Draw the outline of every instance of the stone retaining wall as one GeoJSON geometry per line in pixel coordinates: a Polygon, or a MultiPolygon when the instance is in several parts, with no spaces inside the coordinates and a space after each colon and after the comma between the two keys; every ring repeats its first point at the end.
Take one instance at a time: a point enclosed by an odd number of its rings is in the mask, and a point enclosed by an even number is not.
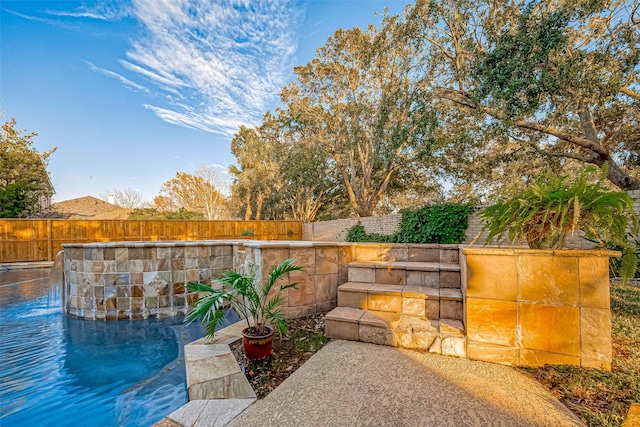
{"type": "Polygon", "coordinates": [[[466,299],[467,358],[503,364],[538,366],[545,364],[567,364],[610,369],[612,354],[611,339],[610,291],[608,269],[609,257],[620,254],[610,251],[552,250],[466,248],[462,250],[466,257],[466,299]]]}
{"type": "Polygon", "coordinates": [[[337,287],[348,281],[348,264],[352,261],[410,261],[410,247],[416,251],[433,253],[434,259],[458,259],[458,245],[395,245],[371,243],[309,242],[239,240],[235,241],[170,242],[136,242],[73,244],[64,245],[64,266],[65,282],[63,292],[64,311],[69,315],[90,320],[116,320],[185,315],[197,296],[186,291],[186,284],[193,281],[207,282],[228,269],[241,269],[253,263],[257,265],[257,277],[262,278],[275,266],[287,259],[293,259],[305,270],[291,273],[282,279],[284,283],[298,283],[297,289],[289,289],[282,293],[285,300],[282,310],[285,317],[296,318],[331,309],[337,305],[337,287]]]}

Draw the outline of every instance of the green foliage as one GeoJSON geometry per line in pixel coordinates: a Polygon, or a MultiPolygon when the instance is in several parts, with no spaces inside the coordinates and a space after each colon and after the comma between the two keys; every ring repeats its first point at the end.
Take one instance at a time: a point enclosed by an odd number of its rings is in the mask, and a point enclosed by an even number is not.
{"type": "Polygon", "coordinates": [[[347,236],[347,242],[407,243],[424,243],[457,244],[463,241],[465,237],[465,232],[468,226],[468,216],[472,210],[472,206],[456,204],[441,204],[443,205],[426,206],[415,210],[405,209],[401,211],[402,217],[398,231],[392,235],[368,234],[364,231],[364,227],[360,225],[355,225],[349,229],[347,236]]]}
{"type": "MultiPolygon", "coordinates": [[[[631,251],[635,253],[635,260],[630,256],[619,258],[610,258],[610,277],[622,277],[621,271],[626,271],[630,272],[634,270],[633,277],[640,278],[640,263],[637,261],[640,260],[640,237],[634,236],[628,234],[627,237],[631,247],[626,251],[631,251]]],[[[626,250],[623,246],[615,244],[608,244],[606,248],[623,252],[626,250]]],[[[631,277],[631,276],[628,272],[628,276],[631,277]]]]}
{"type": "Polygon", "coordinates": [[[491,95],[494,99],[506,102],[506,116],[511,117],[522,112],[533,113],[544,103],[546,95],[560,90],[560,80],[548,65],[554,53],[566,48],[567,39],[565,30],[570,18],[570,12],[564,8],[559,9],[542,16],[536,16],[532,11],[534,4],[530,2],[517,20],[516,31],[499,35],[496,39],[494,50],[485,56],[475,69],[479,85],[478,90],[479,99],[484,99],[491,95]]]}
{"type": "Polygon", "coordinates": [[[598,180],[593,184],[588,184],[588,177],[597,171],[591,167],[583,170],[572,183],[567,183],[567,178],[544,174],[537,179],[530,187],[514,192],[510,197],[482,210],[479,215],[485,222],[483,229],[488,231],[486,242],[488,244],[495,239],[501,239],[505,234],[512,245],[526,241],[533,249],[560,249],[564,247],[567,234],[582,230],[586,237],[598,243],[600,247],[618,245],[623,251],[621,275],[628,278],[634,274],[637,258],[631,244],[627,238],[627,226],[636,236],[638,232],[638,219],[634,213],[633,202],[628,193],[609,191],[602,183],[606,176],[606,166],[602,171],[598,180]]]}
{"type": "Polygon", "coordinates": [[[0,218],[15,218],[20,217],[22,213],[27,211],[36,201],[32,200],[31,196],[37,188],[24,181],[19,181],[0,187],[0,218]]]}
{"type": "Polygon", "coordinates": [[[521,0],[505,2],[430,0],[419,0],[405,9],[407,36],[424,45],[422,58],[429,95],[433,96],[440,122],[435,131],[440,145],[446,142],[447,158],[443,168],[460,182],[470,186],[481,195],[494,183],[514,184],[524,176],[535,175],[540,163],[569,175],[576,166],[609,164],[608,179],[619,188],[629,190],[640,188],[638,157],[640,139],[637,131],[640,115],[640,101],[638,65],[640,61],[640,34],[632,2],[605,0],[561,0],[552,2],[521,0]]]}
{"type": "Polygon", "coordinates": [[[273,267],[265,281],[260,283],[256,276],[256,265],[251,264],[245,272],[227,271],[219,278],[214,280],[216,284],[221,285],[221,289],[214,289],[211,285],[194,282],[188,284],[188,291],[201,293],[201,295],[187,315],[186,319],[190,322],[199,319],[206,329],[207,337],[213,338],[216,327],[222,323],[224,319],[223,305],[226,302],[247,321],[248,326],[252,332],[262,334],[266,332],[267,323],[273,324],[280,334],[286,334],[288,330],[280,308],[284,301],[281,291],[290,288],[296,288],[298,283],[284,284],[279,286],[275,292],[271,292],[280,278],[292,271],[300,271],[303,267],[295,266],[292,260],[288,259],[278,266],[273,267]]]}
{"type": "Polygon", "coordinates": [[[32,148],[33,143],[32,139],[38,134],[34,133],[23,134],[23,131],[15,129],[16,121],[12,118],[3,124],[0,133],[0,218],[12,218],[41,215],[40,202],[40,197],[49,197],[53,191],[46,170],[47,159],[56,149],[41,153],[32,148]]]}
{"type": "Polygon", "coordinates": [[[462,242],[465,237],[465,232],[468,226],[468,215],[472,212],[472,207],[468,205],[452,204],[444,204],[440,205],[428,206],[415,210],[402,210],[402,219],[397,234],[396,241],[406,243],[424,243],[457,244],[462,242]]]}
{"type": "Polygon", "coordinates": [[[388,235],[379,234],[377,233],[367,234],[364,229],[364,226],[360,225],[353,225],[348,231],[346,238],[346,242],[363,242],[386,243],[395,243],[396,234],[388,235]]]}
{"type": "Polygon", "coordinates": [[[252,237],[254,236],[254,232],[251,230],[247,230],[249,229],[245,230],[244,230],[241,232],[241,236],[246,237],[252,237]]]}

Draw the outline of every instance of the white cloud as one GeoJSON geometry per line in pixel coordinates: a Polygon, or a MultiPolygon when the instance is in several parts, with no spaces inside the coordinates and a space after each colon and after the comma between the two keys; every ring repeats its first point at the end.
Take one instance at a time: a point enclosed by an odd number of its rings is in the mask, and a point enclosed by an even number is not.
{"type": "Polygon", "coordinates": [[[139,78],[147,80],[154,85],[159,95],[153,103],[143,105],[166,122],[222,135],[232,135],[241,124],[254,124],[258,122],[279,91],[291,69],[293,55],[297,47],[294,28],[297,15],[291,0],[260,0],[254,1],[228,0],[134,0],[131,13],[143,26],[143,36],[134,41],[121,64],[139,78]]]}
{"type": "MultiPolygon", "coordinates": [[[[87,63],[91,70],[118,80],[127,87],[144,93],[150,100],[142,106],[153,112],[161,119],[169,123],[227,136],[232,135],[240,125],[253,125],[258,123],[290,74],[297,45],[295,29],[301,14],[298,0],[133,0],[126,2],[113,0],[88,3],[71,11],[46,11],[51,16],[111,21],[127,18],[137,21],[141,30],[133,33],[130,48],[119,62],[123,70],[118,72],[87,63]]],[[[25,15],[25,19],[42,19],[25,15]]]]}
{"type": "Polygon", "coordinates": [[[67,11],[49,10],[46,12],[50,15],[65,17],[80,18],[86,18],[107,21],[118,20],[128,16],[129,10],[124,3],[114,3],[106,1],[92,3],[91,8],[85,4],[79,6],[75,11],[67,11]]]}
{"type": "Polygon", "coordinates": [[[89,61],[84,61],[89,67],[92,71],[99,72],[104,75],[108,77],[113,78],[120,81],[124,85],[131,88],[148,93],[150,91],[145,87],[137,83],[132,81],[121,75],[115,72],[98,67],[89,61]]]}

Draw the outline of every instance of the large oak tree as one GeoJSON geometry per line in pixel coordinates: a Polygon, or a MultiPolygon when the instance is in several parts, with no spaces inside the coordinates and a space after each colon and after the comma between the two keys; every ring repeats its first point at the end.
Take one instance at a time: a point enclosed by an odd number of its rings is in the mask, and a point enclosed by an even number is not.
{"type": "Polygon", "coordinates": [[[639,92],[640,34],[638,4],[627,1],[590,1],[574,0],[497,2],[480,0],[418,0],[414,6],[406,8],[407,36],[425,42],[422,58],[434,77],[430,89],[433,96],[441,101],[440,107],[456,109],[460,121],[447,124],[453,134],[480,128],[479,138],[472,138],[466,146],[478,150],[479,144],[494,144],[497,154],[503,153],[505,144],[520,147],[513,151],[522,158],[541,156],[559,159],[568,164],[574,162],[602,165],[608,162],[608,179],[617,186],[627,190],[640,188],[637,160],[640,147],[640,97],[639,92]]]}

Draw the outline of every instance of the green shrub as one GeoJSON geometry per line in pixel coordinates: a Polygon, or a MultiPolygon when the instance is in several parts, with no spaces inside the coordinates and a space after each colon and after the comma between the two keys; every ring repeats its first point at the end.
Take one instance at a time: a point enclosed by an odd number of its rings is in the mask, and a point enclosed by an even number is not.
{"type": "Polygon", "coordinates": [[[395,234],[389,235],[378,234],[378,233],[367,234],[364,229],[364,226],[360,225],[353,225],[348,231],[346,238],[346,242],[361,242],[384,243],[394,243],[395,234]]]}
{"type": "Polygon", "coordinates": [[[423,243],[460,244],[465,239],[465,232],[468,226],[468,217],[472,210],[471,206],[455,204],[443,204],[441,205],[427,206],[414,210],[405,209],[401,211],[402,218],[397,232],[390,235],[374,234],[367,234],[362,225],[355,225],[348,230],[347,237],[348,242],[400,243],[423,243]]]}
{"type": "Polygon", "coordinates": [[[396,241],[404,243],[427,243],[450,244],[460,244],[465,238],[465,232],[468,226],[468,217],[472,210],[472,206],[456,204],[441,204],[443,205],[426,206],[416,210],[402,210],[402,219],[396,237],[396,241]]]}

